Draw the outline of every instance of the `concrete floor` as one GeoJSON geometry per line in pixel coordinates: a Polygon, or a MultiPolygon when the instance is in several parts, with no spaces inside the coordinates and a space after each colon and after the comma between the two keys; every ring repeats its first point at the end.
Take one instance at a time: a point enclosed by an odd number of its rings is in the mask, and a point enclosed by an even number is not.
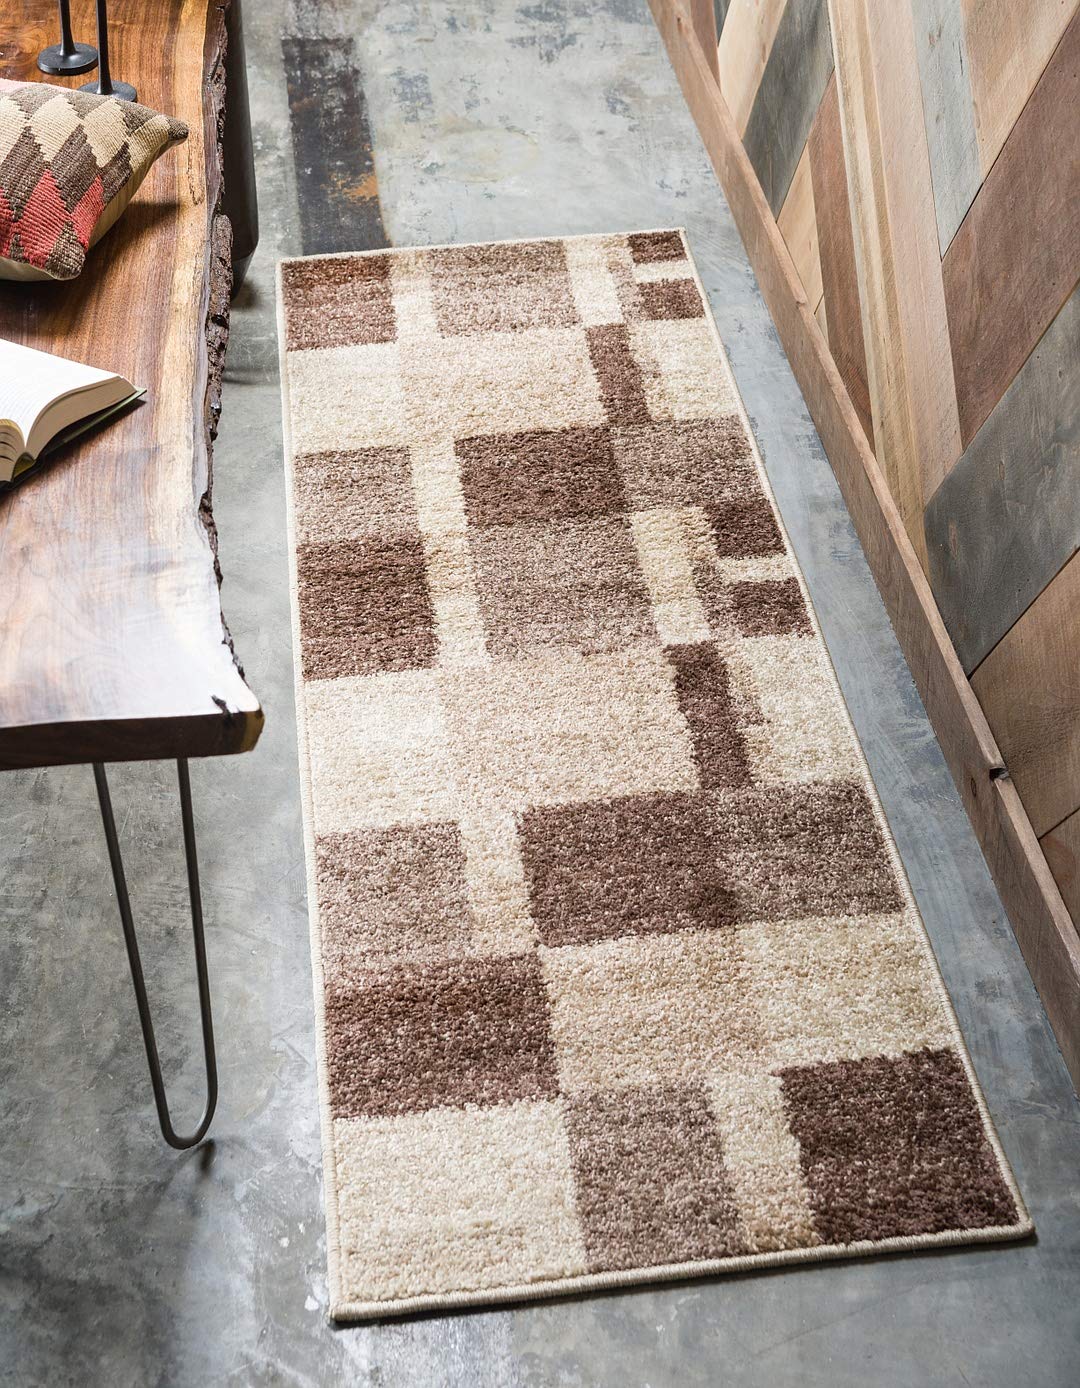
{"type": "MultiPolygon", "coordinates": [[[[266,0],[246,9],[264,238],[234,315],[215,487],[227,616],[249,676],[267,711],[267,732],[252,755],[193,766],[222,1074],[213,1145],[181,1157],[163,1148],[156,1130],[89,769],[7,774],[0,787],[0,1382],[22,1385],[294,1384],[451,1385],[778,1385],[1075,1384],[1080,1378],[1080,1107],[892,633],[833,480],[643,0],[474,0],[466,5],[364,0],[266,0]],[[339,1331],[328,1326],[308,952],[294,722],[273,288],[274,259],[302,249],[298,198],[313,196],[311,169],[293,156],[281,37],[353,38],[368,108],[386,233],[396,245],[685,224],[857,726],[1009,1156],[1040,1231],[1037,1243],[825,1266],[339,1331]]],[[[118,767],[112,780],[166,1055],[184,1066],[173,1087],[182,1116],[199,1103],[199,1058],[172,768],[118,767]]]]}

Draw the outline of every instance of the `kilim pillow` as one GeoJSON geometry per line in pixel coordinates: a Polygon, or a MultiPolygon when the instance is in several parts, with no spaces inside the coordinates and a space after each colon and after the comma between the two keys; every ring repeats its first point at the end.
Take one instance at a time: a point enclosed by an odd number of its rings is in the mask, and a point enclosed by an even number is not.
{"type": "Polygon", "coordinates": [[[161,152],[188,137],[187,125],[136,103],[41,83],[17,83],[0,79],[0,279],[72,279],[81,272],[87,251],[114,225],[161,152]]]}

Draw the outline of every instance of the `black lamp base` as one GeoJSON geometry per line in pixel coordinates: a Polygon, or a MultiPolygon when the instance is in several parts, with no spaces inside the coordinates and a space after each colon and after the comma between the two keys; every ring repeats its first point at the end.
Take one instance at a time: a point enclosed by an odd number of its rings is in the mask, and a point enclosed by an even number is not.
{"type": "Polygon", "coordinates": [[[114,80],[110,81],[107,91],[102,92],[100,88],[101,84],[99,78],[81,85],[80,89],[100,95],[113,96],[121,100],[131,102],[137,101],[137,92],[135,87],[127,83],[114,80]]]}
{"type": "Polygon", "coordinates": [[[73,44],[70,50],[65,51],[63,44],[55,44],[42,50],[37,60],[39,69],[48,75],[69,76],[78,75],[90,71],[98,64],[98,54],[95,47],[85,44],[73,44]]]}

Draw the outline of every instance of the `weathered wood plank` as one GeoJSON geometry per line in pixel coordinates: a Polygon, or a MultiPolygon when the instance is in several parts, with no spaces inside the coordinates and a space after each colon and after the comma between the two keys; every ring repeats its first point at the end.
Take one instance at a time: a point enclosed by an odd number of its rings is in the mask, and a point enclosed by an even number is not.
{"type": "Polygon", "coordinates": [[[1060,824],[1043,836],[1040,841],[1050,867],[1074,922],[1080,927],[1080,808],[1060,824]]]}
{"type": "Polygon", "coordinates": [[[815,307],[822,299],[822,273],[818,243],[818,229],[811,172],[810,142],[808,141],[795,172],[788,194],[777,220],[810,304],[815,307]]]}
{"type": "Polygon", "coordinates": [[[715,8],[714,0],[688,0],[693,24],[696,36],[708,60],[714,75],[718,75],[717,47],[718,43],[718,19],[715,8]]]}
{"type": "Polygon", "coordinates": [[[911,11],[907,5],[879,5],[870,0],[830,0],[847,176],[852,215],[876,453],[924,569],[926,564],[923,516],[926,503],[962,452],[940,266],[936,217],[920,95],[911,11]]]}
{"type": "Polygon", "coordinates": [[[381,212],[367,103],[361,82],[361,65],[352,40],[338,35],[284,34],[281,41],[289,98],[291,135],[300,193],[299,200],[302,252],[312,254],[376,248],[388,245],[381,212]]]}
{"type": "Polygon", "coordinates": [[[787,0],[744,133],[745,148],[775,216],[782,206],[833,68],[833,47],[830,32],[827,0],[787,0]]]}
{"type": "MultiPolygon", "coordinates": [[[[219,0],[144,0],[111,28],[112,71],[137,85],[143,100],[188,122],[189,139],[156,162],[125,215],[89,255],[85,273],[68,283],[5,284],[0,295],[0,336],[123,374],[148,391],[145,404],[58,455],[48,467],[0,502],[0,767],[208,755],[247,750],[259,737],[263,715],[233,655],[222,615],[210,497],[211,441],[228,306],[228,232],[216,216],[221,186],[220,129],[226,8],[219,0]]],[[[27,0],[13,0],[0,11],[2,76],[36,81],[35,57],[55,24],[55,9],[27,0]]],[[[93,3],[79,0],[72,7],[75,32],[93,34],[93,3]]]]}
{"type": "Polygon", "coordinates": [[[860,300],[835,72],[827,87],[808,141],[817,226],[820,271],[829,329],[828,339],[831,351],[872,449],[874,440],[860,300]]]}
{"type": "Polygon", "coordinates": [[[926,513],[926,535],[932,587],[964,668],[969,672],[979,664],[1080,547],[1080,291],[1075,290],[996,407],[930,501],[926,513]]]}
{"type": "Polygon", "coordinates": [[[941,253],[945,252],[996,159],[1062,35],[1075,7],[1075,0],[1044,0],[1021,6],[1013,0],[912,0],[927,136],[933,175],[941,253]]]}
{"type": "Polygon", "coordinates": [[[1080,278],[1080,10],[1065,33],[944,258],[943,275],[962,437],[966,447],[996,404],[1080,278]]]}
{"type": "Polygon", "coordinates": [[[814,311],[815,320],[818,324],[823,336],[828,343],[829,339],[829,332],[825,300],[823,295],[814,311]]]}
{"type": "Polygon", "coordinates": [[[940,252],[944,254],[980,187],[984,176],[976,127],[962,0],[911,0],[926,130],[932,174],[940,252]]]}
{"type": "Polygon", "coordinates": [[[1017,0],[961,0],[975,121],[982,173],[986,175],[991,169],[1076,10],[1076,0],[1039,0],[1018,5],[1017,0]]]}
{"type": "Polygon", "coordinates": [[[794,267],[725,104],[688,23],[674,0],[650,0],[651,8],[741,234],[756,275],[840,486],[882,597],[1075,1082],[1080,1083],[1080,941],[1012,782],[1004,774],[1000,753],[973,692],[962,671],[881,470],[869,448],[842,379],[801,292],[794,267]]]}
{"type": "Polygon", "coordinates": [[[1075,555],[973,673],[971,682],[999,744],[1015,784],[1037,835],[1045,833],[1080,806],[1080,555],[1075,555]]]}
{"type": "Polygon", "coordinates": [[[720,86],[735,120],[740,136],[744,134],[787,0],[730,0],[723,24],[719,30],[718,65],[720,86]]]}

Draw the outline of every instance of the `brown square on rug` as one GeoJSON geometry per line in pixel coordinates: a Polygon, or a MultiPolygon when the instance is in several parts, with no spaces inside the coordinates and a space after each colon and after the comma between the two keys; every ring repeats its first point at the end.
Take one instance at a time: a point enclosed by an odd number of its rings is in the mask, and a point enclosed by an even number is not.
{"type": "Polygon", "coordinates": [[[682,232],[664,231],[334,256],[283,262],[280,273],[282,372],[290,496],[298,721],[308,861],[333,1318],[360,1319],[860,1254],[1015,1239],[1033,1228],[995,1134],[779,517],[682,232]]]}

